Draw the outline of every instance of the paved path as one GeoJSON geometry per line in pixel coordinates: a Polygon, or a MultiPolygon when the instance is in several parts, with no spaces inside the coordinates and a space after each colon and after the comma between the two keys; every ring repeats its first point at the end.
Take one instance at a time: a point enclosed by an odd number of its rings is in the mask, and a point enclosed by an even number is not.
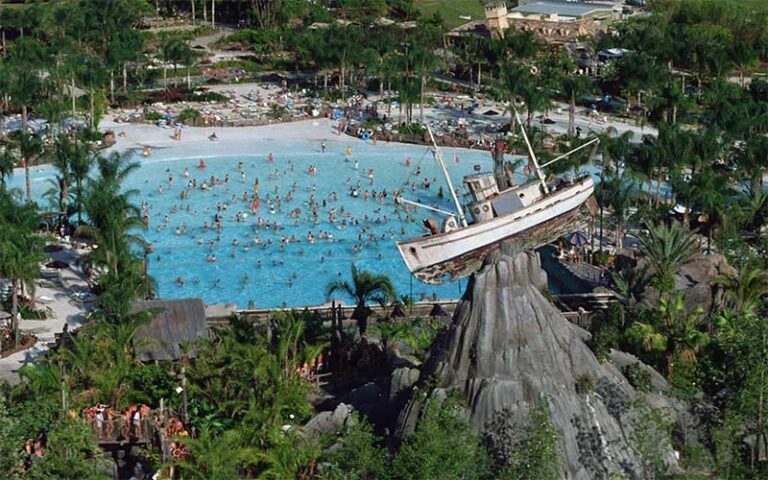
{"type": "Polygon", "coordinates": [[[56,333],[62,332],[64,324],[68,324],[70,329],[80,326],[85,320],[85,316],[91,304],[75,298],[88,290],[87,284],[81,274],[81,270],[77,264],[86,252],[66,247],[60,251],[46,254],[53,260],[59,260],[70,264],[69,268],[58,270],[60,280],[47,279],[48,275],[38,281],[35,296],[38,308],[50,307],[54,316],[45,320],[22,320],[21,325],[22,330],[34,333],[38,339],[37,344],[30,349],[18,352],[8,357],[0,359],[0,381],[4,380],[12,384],[19,383],[18,369],[24,365],[31,363],[48,349],[48,343],[54,341],[56,333]]]}

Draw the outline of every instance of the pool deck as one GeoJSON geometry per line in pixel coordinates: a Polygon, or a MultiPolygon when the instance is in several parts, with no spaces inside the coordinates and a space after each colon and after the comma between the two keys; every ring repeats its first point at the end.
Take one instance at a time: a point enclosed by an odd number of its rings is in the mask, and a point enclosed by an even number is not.
{"type": "Polygon", "coordinates": [[[52,260],[58,260],[68,263],[70,267],[54,271],[46,270],[41,278],[37,281],[35,293],[37,308],[49,307],[53,317],[43,320],[21,320],[21,330],[34,334],[37,338],[37,343],[31,348],[17,352],[5,358],[0,358],[0,380],[13,384],[19,382],[18,370],[23,366],[31,363],[40,355],[47,351],[49,343],[53,342],[57,333],[61,332],[66,323],[71,331],[83,324],[91,304],[81,298],[83,293],[88,291],[88,286],[77,265],[80,258],[88,252],[68,246],[64,246],[61,251],[46,254],[52,260]]]}
{"type": "Polygon", "coordinates": [[[106,151],[123,151],[131,149],[141,149],[146,145],[156,149],[187,147],[191,145],[210,146],[222,151],[226,150],[228,145],[241,145],[248,142],[259,141],[287,142],[292,140],[337,142],[348,144],[353,144],[363,141],[346,135],[339,136],[331,120],[324,118],[314,118],[309,120],[249,127],[185,127],[182,131],[182,140],[172,139],[173,130],[169,128],[161,128],[153,125],[120,123],[105,120],[100,126],[101,130],[110,129],[116,133],[116,144],[106,151]],[[214,143],[208,138],[215,130],[217,139],[214,143]]]}

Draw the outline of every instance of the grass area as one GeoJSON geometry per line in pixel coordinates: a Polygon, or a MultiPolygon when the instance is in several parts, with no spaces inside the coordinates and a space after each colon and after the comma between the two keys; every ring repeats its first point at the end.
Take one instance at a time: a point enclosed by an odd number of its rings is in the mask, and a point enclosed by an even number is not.
{"type": "Polygon", "coordinates": [[[484,19],[484,10],[480,0],[417,0],[416,2],[422,14],[426,16],[430,16],[439,11],[449,29],[467,22],[467,20],[459,18],[461,16],[471,16],[472,20],[484,19]]]}
{"type": "Polygon", "coordinates": [[[765,0],[741,0],[741,4],[743,8],[755,11],[764,13],[764,12],[768,11],[768,2],[765,0]]]}

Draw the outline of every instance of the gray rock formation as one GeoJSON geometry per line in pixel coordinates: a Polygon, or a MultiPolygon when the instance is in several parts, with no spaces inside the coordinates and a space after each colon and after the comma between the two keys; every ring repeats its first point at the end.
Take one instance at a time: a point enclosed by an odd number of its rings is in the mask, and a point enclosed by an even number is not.
{"type": "MultiPolygon", "coordinates": [[[[739,273],[733,266],[729,265],[725,257],[720,254],[707,255],[699,253],[692,258],[688,263],[684,264],[674,276],[675,290],[683,295],[686,312],[692,312],[699,308],[707,312],[720,305],[722,301],[722,287],[716,285],[717,276],[734,274],[739,273]]],[[[616,260],[616,264],[619,269],[647,266],[647,261],[637,251],[624,251],[616,260]]],[[[643,294],[643,304],[651,308],[658,306],[659,292],[650,285],[643,294]]]]}
{"type": "MultiPolygon", "coordinates": [[[[642,477],[642,463],[631,442],[635,416],[631,404],[638,394],[614,365],[599,363],[584,342],[589,334],[566,320],[541,292],[547,283],[536,253],[521,251],[516,244],[506,243],[488,259],[482,269],[473,275],[454,315],[450,329],[434,345],[429,358],[421,368],[421,374],[414,390],[422,392],[430,387],[437,387],[430,395],[444,396],[446,390],[458,390],[468,403],[467,414],[474,428],[484,434],[501,411],[508,412],[513,423],[520,424],[526,420],[529,407],[543,397],[547,399],[553,424],[560,433],[563,478],[580,480],[608,478],[616,473],[632,479],[642,477]],[[585,378],[593,379],[591,391],[577,392],[576,383],[585,378]]],[[[397,434],[403,436],[412,432],[418,421],[424,395],[414,395],[399,416],[397,434]]],[[[668,466],[675,463],[673,452],[668,450],[664,456],[668,466]]]]}
{"type": "Polygon", "coordinates": [[[341,402],[334,411],[323,411],[311,418],[303,428],[304,433],[312,440],[317,440],[322,434],[337,434],[343,431],[352,424],[353,419],[352,414],[353,408],[341,402]]]}
{"type": "Polygon", "coordinates": [[[405,391],[417,382],[421,372],[415,368],[402,367],[394,370],[391,375],[388,391],[388,400],[391,401],[395,400],[401,392],[405,391]]]}

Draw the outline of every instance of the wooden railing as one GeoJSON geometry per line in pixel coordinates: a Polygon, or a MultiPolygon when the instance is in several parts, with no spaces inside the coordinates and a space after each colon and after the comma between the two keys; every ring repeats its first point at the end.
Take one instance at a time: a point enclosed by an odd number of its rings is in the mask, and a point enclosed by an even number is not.
{"type": "MultiPolygon", "coordinates": [[[[609,304],[619,299],[617,294],[610,293],[595,293],[554,295],[556,300],[555,304],[569,321],[585,327],[584,314],[588,314],[596,310],[605,310],[609,304]]],[[[355,307],[344,305],[311,307],[250,309],[239,310],[234,313],[237,317],[250,323],[261,324],[265,323],[278,312],[297,311],[305,311],[312,315],[317,315],[326,320],[336,314],[346,321],[350,320],[355,307]]],[[[444,301],[432,301],[416,302],[413,306],[401,308],[406,318],[429,317],[438,304],[447,318],[452,316],[458,303],[457,299],[444,301]]],[[[384,307],[376,305],[370,307],[374,316],[385,318],[391,316],[394,308],[390,306],[384,307]]],[[[229,325],[229,317],[207,317],[208,325],[229,325]]]]}
{"type": "Polygon", "coordinates": [[[156,433],[153,418],[147,418],[140,420],[137,425],[121,416],[117,418],[107,419],[100,421],[97,418],[85,420],[89,427],[96,433],[98,444],[133,443],[141,443],[145,444],[152,443],[156,433]]]}
{"type": "MultiPolygon", "coordinates": [[[[327,306],[309,307],[252,309],[239,310],[235,312],[236,317],[251,323],[260,323],[265,322],[274,316],[277,312],[300,311],[306,311],[310,314],[318,314],[325,319],[340,309],[342,318],[349,319],[354,311],[355,306],[340,305],[342,306],[327,306]]],[[[455,299],[444,301],[417,302],[411,307],[406,306],[401,308],[406,318],[427,317],[438,304],[448,317],[452,315],[458,303],[455,299]]],[[[383,307],[371,304],[370,308],[375,316],[384,317],[390,316],[394,310],[392,306],[383,307]]],[[[208,325],[227,325],[230,317],[207,317],[208,325]]]]}

